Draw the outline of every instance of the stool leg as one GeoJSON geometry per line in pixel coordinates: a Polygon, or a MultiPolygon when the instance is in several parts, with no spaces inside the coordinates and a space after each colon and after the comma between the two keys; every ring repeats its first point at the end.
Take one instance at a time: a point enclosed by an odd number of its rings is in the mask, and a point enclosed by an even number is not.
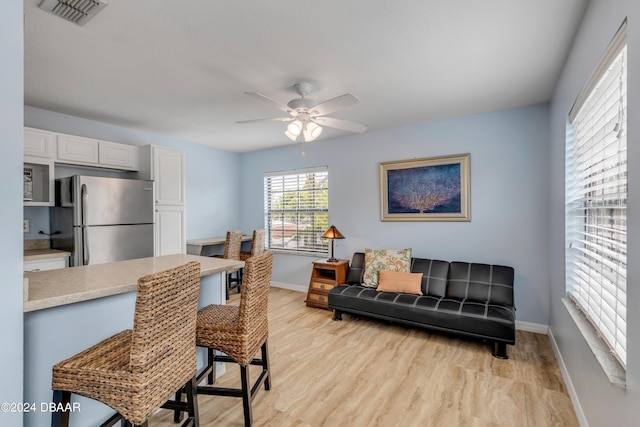
{"type": "Polygon", "coordinates": [[[242,391],[242,396],[244,413],[245,427],[251,427],[252,423],[251,392],[251,386],[249,376],[249,368],[250,364],[245,366],[240,366],[241,373],[242,391]]]}
{"type": "MultiPolygon", "coordinates": [[[[174,423],[179,423],[182,419],[182,411],[181,411],[177,409],[175,410],[174,411],[174,423]]],[[[175,397],[176,402],[181,402],[182,400],[182,388],[181,388],[176,392],[175,397]]],[[[186,392],[188,393],[188,389],[186,392]]]]}
{"type": "Polygon", "coordinates": [[[263,372],[266,372],[266,377],[264,382],[264,386],[267,391],[271,389],[270,374],[270,368],[268,352],[268,344],[266,339],[261,348],[262,364],[263,368],[263,372]]]}
{"type": "Polygon", "coordinates": [[[211,368],[211,370],[208,376],[208,384],[214,384],[214,383],[216,379],[216,364],[214,351],[211,347],[207,349],[208,364],[211,368]]]}
{"type": "MultiPolygon", "coordinates": [[[[63,408],[68,408],[70,405],[71,393],[67,391],[59,390],[54,390],[52,399],[56,407],[60,407],[61,403],[63,408]]],[[[52,412],[51,427],[68,427],[69,423],[69,411],[56,411],[52,412]]]]}
{"type": "Polygon", "coordinates": [[[192,425],[195,427],[199,427],[199,412],[197,400],[197,388],[196,377],[194,376],[185,386],[187,398],[187,408],[188,416],[193,420],[192,425]]]}

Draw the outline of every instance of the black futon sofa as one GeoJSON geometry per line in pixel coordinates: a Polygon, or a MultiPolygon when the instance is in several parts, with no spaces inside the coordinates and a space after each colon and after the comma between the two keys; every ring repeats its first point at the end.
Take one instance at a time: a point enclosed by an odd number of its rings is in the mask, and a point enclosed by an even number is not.
{"type": "Polygon", "coordinates": [[[361,285],[365,266],[365,254],[357,251],[353,256],[345,284],[341,284],[328,292],[328,307],[334,310],[333,320],[342,320],[342,312],[366,316],[486,340],[493,343],[493,355],[498,358],[507,359],[506,344],[515,344],[515,314],[513,284],[514,278],[514,269],[506,266],[461,262],[450,262],[418,258],[411,258],[411,272],[423,272],[421,287],[422,295],[381,291],[361,285]]]}

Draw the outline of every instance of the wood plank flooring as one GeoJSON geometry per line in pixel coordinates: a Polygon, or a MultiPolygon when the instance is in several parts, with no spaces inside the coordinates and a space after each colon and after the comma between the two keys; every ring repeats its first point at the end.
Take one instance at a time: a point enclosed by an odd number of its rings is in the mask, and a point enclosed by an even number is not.
{"type": "MultiPolygon", "coordinates": [[[[331,321],[331,311],[305,307],[305,293],[272,288],[269,297],[269,342],[272,376],[272,391],[260,390],[253,403],[254,425],[259,426],[521,426],[579,426],[547,337],[543,335],[518,331],[515,346],[508,346],[509,360],[501,360],[491,357],[491,345],[345,314],[342,322],[331,321]]],[[[244,426],[241,398],[199,395],[200,426],[244,426]]],[[[239,367],[228,363],[226,373],[215,383],[220,386],[239,387],[239,367]]],[[[150,426],[175,426],[170,411],[160,410],[149,422],[150,426]]],[[[229,303],[238,304],[239,298],[234,292],[229,303]]]]}

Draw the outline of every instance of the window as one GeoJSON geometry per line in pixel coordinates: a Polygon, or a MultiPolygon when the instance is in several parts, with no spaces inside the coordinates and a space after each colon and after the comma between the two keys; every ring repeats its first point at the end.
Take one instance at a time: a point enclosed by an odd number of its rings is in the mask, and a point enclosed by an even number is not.
{"type": "Polygon", "coordinates": [[[321,237],[328,227],[328,167],[323,167],[316,168],[281,172],[266,173],[264,177],[265,207],[265,226],[267,230],[267,245],[269,249],[297,253],[319,253],[326,254],[328,250],[328,240],[321,237]]]}
{"type": "Polygon", "coordinates": [[[565,233],[567,242],[566,257],[566,285],[568,296],[592,324],[621,365],[626,367],[626,325],[627,189],[626,84],[627,80],[626,57],[626,24],[623,24],[598,67],[581,93],[569,114],[569,123],[567,135],[565,169],[565,202],[566,212],[565,233]]]}

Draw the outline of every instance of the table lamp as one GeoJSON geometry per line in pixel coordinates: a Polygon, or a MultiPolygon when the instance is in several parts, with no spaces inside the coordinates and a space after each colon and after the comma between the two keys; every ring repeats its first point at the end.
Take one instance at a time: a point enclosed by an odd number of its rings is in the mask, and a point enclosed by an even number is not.
{"type": "Polygon", "coordinates": [[[327,231],[321,236],[324,238],[331,239],[331,247],[330,258],[326,262],[336,262],[339,260],[334,257],[334,239],[343,239],[346,237],[341,234],[339,230],[332,224],[327,231]]]}

